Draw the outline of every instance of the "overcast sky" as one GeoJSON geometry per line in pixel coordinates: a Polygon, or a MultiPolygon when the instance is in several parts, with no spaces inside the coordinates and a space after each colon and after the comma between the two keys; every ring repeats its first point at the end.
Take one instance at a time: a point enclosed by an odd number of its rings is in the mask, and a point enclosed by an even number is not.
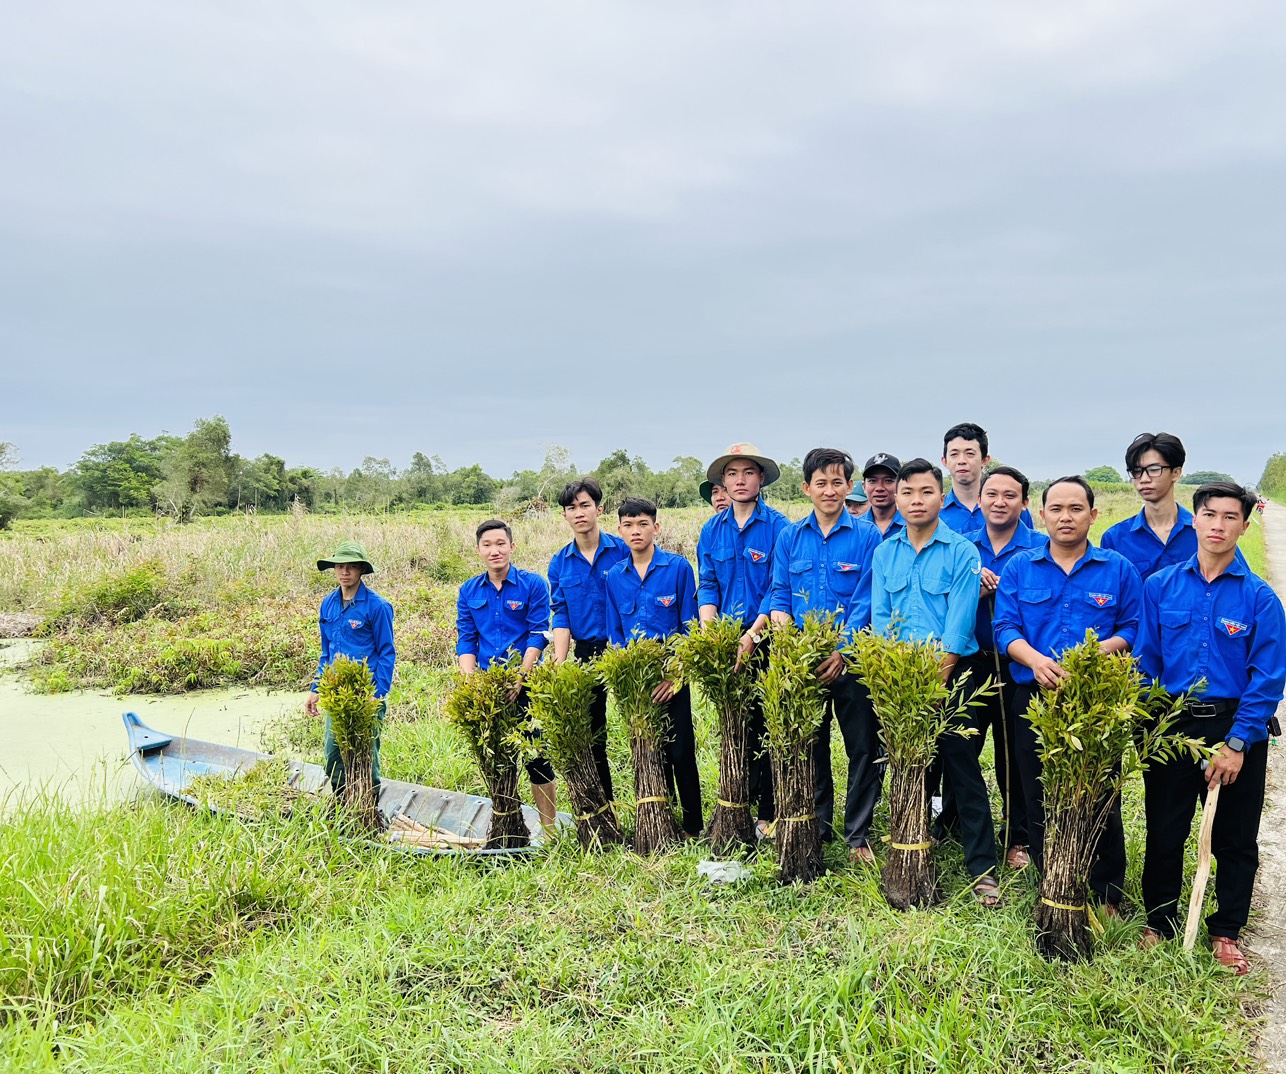
{"type": "Polygon", "coordinates": [[[404,467],[415,450],[502,474],[540,463],[547,444],[563,443],[583,469],[620,446],[660,467],[680,453],[710,458],[741,437],[784,459],[824,442],[856,453],[938,454],[946,424],[975,419],[991,430],[994,454],[1041,477],[1120,459],[1136,432],[1166,428],[1187,442],[1191,469],[1222,469],[1254,481],[1270,452],[1286,449],[1286,4],[1165,2],[605,3],[142,2],[8,4],[0,44],[0,347],[7,396],[0,439],[16,442],[25,466],[68,466],[93,442],[187,430],[196,418],[222,412],[241,454],[276,453],[292,464],[353,467],[370,454],[404,467]]]}

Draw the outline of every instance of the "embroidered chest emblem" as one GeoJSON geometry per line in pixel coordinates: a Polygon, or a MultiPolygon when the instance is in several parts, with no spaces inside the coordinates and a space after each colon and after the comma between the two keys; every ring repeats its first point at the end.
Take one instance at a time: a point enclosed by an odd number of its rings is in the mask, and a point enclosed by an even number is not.
{"type": "Polygon", "coordinates": [[[1096,593],[1090,593],[1089,597],[1098,607],[1103,607],[1112,602],[1113,598],[1112,594],[1096,593]]]}
{"type": "Polygon", "coordinates": [[[748,548],[748,554],[753,563],[758,563],[765,559],[767,555],[765,552],[752,548],[748,548]]]}
{"type": "Polygon", "coordinates": [[[859,569],[860,565],[856,563],[844,561],[838,561],[836,565],[838,570],[842,572],[848,572],[859,569]]]}
{"type": "Polygon", "coordinates": [[[676,598],[675,595],[657,596],[657,603],[667,608],[673,604],[676,598]]]}
{"type": "Polygon", "coordinates": [[[1249,629],[1247,624],[1226,618],[1220,618],[1220,624],[1230,637],[1235,637],[1249,629]]]}
{"type": "Polygon", "coordinates": [[[510,600],[505,602],[509,609],[513,611],[521,610],[524,606],[525,602],[516,600],[510,600]]]}
{"type": "Polygon", "coordinates": [[[359,619],[349,619],[347,622],[351,629],[355,630],[360,628],[364,625],[364,621],[359,619]]]}

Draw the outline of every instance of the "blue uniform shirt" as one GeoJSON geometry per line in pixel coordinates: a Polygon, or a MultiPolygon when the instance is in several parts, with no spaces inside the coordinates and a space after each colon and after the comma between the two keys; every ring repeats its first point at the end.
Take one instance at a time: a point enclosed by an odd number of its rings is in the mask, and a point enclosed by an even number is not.
{"type": "Polygon", "coordinates": [[[366,660],[373,677],[377,698],[385,698],[391,686],[395,663],[393,628],[394,613],[391,603],[359,582],[357,591],[352,601],[345,605],[342,599],[342,590],[338,588],[326,596],[321,603],[319,617],[321,655],[313,683],[313,691],[325,668],[340,654],[356,660],[366,660]]]}
{"type": "MultiPolygon", "coordinates": [[[[1014,641],[1022,639],[1043,655],[1058,659],[1065,650],[1083,642],[1087,629],[1093,629],[1101,642],[1117,636],[1133,647],[1140,622],[1142,582],[1135,567],[1120,554],[1091,545],[1067,574],[1049,556],[1049,543],[1047,539],[1038,546],[1015,555],[1003,571],[996,601],[994,633],[997,650],[1005,654],[1014,641]]],[[[1034,671],[1015,661],[1011,667],[1015,683],[1034,683],[1034,671]]]]}
{"type": "Polygon", "coordinates": [[[766,610],[791,614],[797,624],[811,611],[839,613],[840,621],[849,620],[859,630],[870,622],[870,582],[872,557],[882,538],[877,528],[851,516],[844,509],[828,534],[823,538],[814,513],[782,530],[773,553],[772,580],[766,610]]]}
{"type": "MultiPolygon", "coordinates": [[[[1184,563],[1197,553],[1198,546],[1191,511],[1178,504],[1178,518],[1164,545],[1148,524],[1143,509],[1136,515],[1114,524],[1102,536],[1101,547],[1117,551],[1133,563],[1144,581],[1165,567],[1184,563]]],[[[1244,566],[1244,558],[1239,547],[1235,559],[1244,566]]]]}
{"type": "Polygon", "coordinates": [[[1145,583],[1143,591],[1143,619],[1136,651],[1143,674],[1176,695],[1190,690],[1203,676],[1208,682],[1205,699],[1240,701],[1229,736],[1242,738],[1248,745],[1267,738],[1266,723],[1275,711],[1286,686],[1286,618],[1281,601],[1267,583],[1236,561],[1210,583],[1203,577],[1195,555],[1185,562],[1156,573],[1145,583]]]}
{"type": "MultiPolygon", "coordinates": [[[[985,526],[967,535],[979,550],[982,568],[991,571],[998,576],[1002,576],[1005,567],[1015,554],[1043,544],[1048,539],[1036,533],[1020,521],[1010,541],[997,553],[993,551],[985,526]]],[[[992,612],[994,598],[980,599],[975,632],[975,637],[980,649],[989,651],[995,649],[993,633],[992,612]]]]}
{"type": "Polygon", "coordinates": [[[486,669],[495,660],[503,660],[512,650],[522,655],[529,648],[544,649],[547,640],[545,634],[549,627],[549,595],[545,580],[538,575],[511,565],[499,589],[494,586],[486,572],[461,584],[457,604],[457,655],[471,654],[477,657],[479,668],[486,669]]]}
{"type": "Polygon", "coordinates": [[[685,558],[656,547],[645,577],[641,579],[629,555],[610,570],[606,578],[606,596],[608,639],[614,645],[625,645],[634,637],[662,638],[686,632],[688,621],[697,617],[696,583],[693,568],[685,558]]]}
{"type": "Polygon", "coordinates": [[[917,553],[904,529],[880,547],[874,557],[872,575],[872,630],[914,640],[937,639],[946,651],[964,657],[976,652],[975,626],[980,590],[980,558],[978,548],[940,520],[929,542],[917,553]]]}
{"type": "MultiPolygon", "coordinates": [[[[957,499],[954,488],[946,494],[940,514],[940,519],[956,532],[968,537],[986,526],[986,519],[980,503],[971,510],[957,499]]],[[[1030,529],[1034,529],[1034,522],[1028,509],[1024,508],[1020,516],[1020,523],[1030,529]]]]}
{"type": "Polygon", "coordinates": [[[779,534],[791,525],[786,516],[759,500],[745,526],[739,529],[731,507],[709,519],[703,527],[697,547],[698,567],[698,605],[713,605],[720,614],[732,615],[749,624],[760,614],[771,583],[772,554],[779,534]]]}
{"type": "Polygon", "coordinates": [[[554,555],[549,564],[548,573],[554,629],[569,629],[574,640],[582,641],[604,641],[607,637],[605,578],[609,570],[630,555],[628,545],[617,536],[600,531],[599,541],[592,563],[583,556],[573,541],[554,555]]]}
{"type": "Polygon", "coordinates": [[[867,510],[857,521],[861,525],[869,526],[881,541],[887,540],[905,529],[905,523],[900,513],[896,511],[886,530],[881,531],[874,521],[871,511],[867,510]]]}

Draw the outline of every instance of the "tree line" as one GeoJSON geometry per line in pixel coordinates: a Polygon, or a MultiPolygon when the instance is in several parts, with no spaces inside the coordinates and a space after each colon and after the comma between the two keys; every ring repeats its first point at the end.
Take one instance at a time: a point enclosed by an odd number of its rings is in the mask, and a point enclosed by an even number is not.
{"type": "MultiPolygon", "coordinates": [[[[185,522],[199,516],[251,511],[277,513],[301,508],[311,512],[394,511],[429,505],[489,505],[504,513],[556,501],[557,493],[569,479],[587,472],[598,480],[610,505],[629,495],[645,496],[664,508],[697,505],[705,464],[693,456],[678,456],[666,470],[652,470],[642,458],[618,448],[588,471],[577,471],[564,447],[551,445],[539,470],[523,469],[503,479],[488,475],[478,463],[449,470],[438,455],[413,454],[408,466],[400,470],[387,459],[368,456],[351,471],[287,465],[282,458],[266,453],[250,459],[233,451],[231,429],[222,415],[197,420],[185,437],[164,433],[149,439],[133,433],[126,440],[93,445],[65,472],[49,467],[22,471],[15,445],[0,442],[0,529],[17,519],[120,515],[163,515],[185,522]]],[[[768,492],[775,502],[802,500],[800,459],[782,464],[782,477],[768,492]]],[[[1286,453],[1270,458],[1260,485],[1268,495],[1286,496],[1286,453]]],[[[1089,480],[1108,483],[1125,480],[1116,468],[1101,465],[1085,472],[1089,480]]],[[[1202,471],[1183,476],[1185,485],[1226,478],[1225,474],[1202,471]]]]}

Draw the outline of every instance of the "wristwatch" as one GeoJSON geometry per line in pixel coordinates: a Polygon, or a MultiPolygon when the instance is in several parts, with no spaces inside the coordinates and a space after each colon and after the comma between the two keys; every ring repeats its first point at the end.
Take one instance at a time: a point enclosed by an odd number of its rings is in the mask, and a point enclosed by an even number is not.
{"type": "Polygon", "coordinates": [[[1240,754],[1245,752],[1246,744],[1242,738],[1236,737],[1229,737],[1224,744],[1227,749],[1240,754]]]}
{"type": "Polygon", "coordinates": [[[758,633],[747,633],[747,637],[751,640],[753,644],[757,645],[761,643],[763,637],[762,632],[758,633]]]}

